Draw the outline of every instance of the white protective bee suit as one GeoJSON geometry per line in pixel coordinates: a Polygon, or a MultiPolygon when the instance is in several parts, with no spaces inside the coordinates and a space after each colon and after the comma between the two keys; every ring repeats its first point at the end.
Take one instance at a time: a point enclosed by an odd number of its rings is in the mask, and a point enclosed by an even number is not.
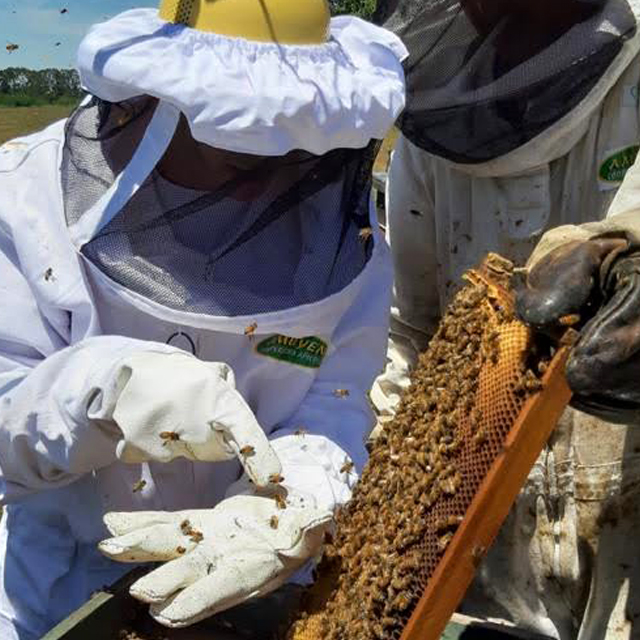
{"type": "MultiPolygon", "coordinates": [[[[207,540],[207,520],[213,512],[215,536],[224,536],[220,521],[245,531],[248,549],[260,539],[260,582],[250,556],[230,545],[229,555],[210,558],[205,573],[226,570],[227,582],[247,588],[214,610],[276,587],[318,551],[318,536],[334,510],[348,499],[357,474],[342,469],[346,460],[365,463],[364,441],[374,422],[366,394],[384,364],[392,265],[380,234],[363,243],[360,230],[371,226],[370,169],[365,150],[372,139],[382,139],[404,105],[403,45],[394,34],[354,18],[333,19],[325,42],[308,46],[261,42],[204,31],[163,20],[155,10],[138,8],[94,27],[81,45],[78,61],[83,84],[91,95],[68,120],[0,147],[0,500],[4,508],[0,530],[0,639],[34,640],[129,568],[100,554],[96,545],[109,536],[102,517],[109,512],[125,512],[106,519],[112,533],[139,528],[145,517],[127,512],[151,512],[156,521],[186,509],[207,540]],[[293,188],[290,168],[274,169],[273,181],[263,174],[246,177],[250,198],[234,182],[215,194],[170,183],[156,168],[183,117],[196,141],[230,152],[282,158],[294,151],[299,163],[293,188]],[[265,475],[281,475],[292,502],[285,513],[241,487],[225,502],[228,489],[241,475],[241,460],[255,484],[269,484],[265,475]],[[276,553],[281,536],[290,535],[298,546],[283,555],[276,553]],[[244,526],[234,504],[249,505],[244,526]],[[269,515],[280,514],[280,530],[269,526],[269,515]]],[[[187,536],[147,559],[167,560],[181,543],[196,566],[198,542],[187,536]]],[[[215,612],[209,607],[163,621],[177,627],[215,612]]],[[[112,542],[103,551],[119,556],[112,542]]]]}
{"type": "MultiPolygon", "coordinates": [[[[633,165],[640,142],[640,35],[637,31],[638,2],[596,2],[594,17],[575,26],[545,50],[505,75],[497,71],[491,57],[499,30],[477,43],[475,29],[459,2],[398,2],[385,25],[401,35],[411,54],[407,65],[408,105],[399,122],[402,133],[391,159],[387,187],[387,236],[394,260],[395,286],[387,369],[375,384],[372,396],[383,422],[392,415],[400,393],[408,386],[410,369],[429,340],[464,271],[478,263],[488,251],[495,251],[523,265],[545,231],[558,226],[600,220],[617,212],[611,205],[618,191],[624,191],[626,171],[633,165]]],[[[618,640],[640,637],[640,567],[635,541],[640,527],[640,430],[603,422],[572,410],[565,414],[530,475],[529,480],[467,596],[463,609],[472,614],[507,619],[523,627],[561,640],[618,640]]]]}

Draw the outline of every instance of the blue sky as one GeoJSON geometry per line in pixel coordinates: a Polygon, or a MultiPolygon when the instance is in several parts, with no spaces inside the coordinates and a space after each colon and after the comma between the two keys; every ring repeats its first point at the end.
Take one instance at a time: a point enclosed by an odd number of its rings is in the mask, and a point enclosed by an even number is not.
{"type": "Polygon", "coordinates": [[[75,56],[79,42],[91,24],[102,21],[122,11],[136,7],[157,7],[160,0],[0,0],[0,69],[12,66],[20,66],[35,69],[54,67],[59,68],[67,68],[75,66],[75,56]],[[19,49],[9,54],[6,49],[6,44],[18,44],[19,49]],[[64,14],[59,13],[65,8],[69,11],[64,14]]]}

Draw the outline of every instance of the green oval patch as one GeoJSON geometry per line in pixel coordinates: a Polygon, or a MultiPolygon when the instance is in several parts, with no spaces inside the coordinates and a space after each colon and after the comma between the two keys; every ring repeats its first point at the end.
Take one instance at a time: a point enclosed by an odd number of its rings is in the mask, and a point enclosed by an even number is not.
{"type": "Polygon", "coordinates": [[[640,149],[640,145],[632,145],[618,151],[606,159],[602,164],[599,171],[599,178],[604,181],[609,183],[622,182],[627,172],[633,165],[640,149]]]}
{"type": "Polygon", "coordinates": [[[320,368],[328,349],[327,345],[324,341],[317,337],[295,338],[282,335],[274,335],[259,343],[256,348],[257,352],[262,355],[282,362],[286,362],[308,368],[320,368]]]}

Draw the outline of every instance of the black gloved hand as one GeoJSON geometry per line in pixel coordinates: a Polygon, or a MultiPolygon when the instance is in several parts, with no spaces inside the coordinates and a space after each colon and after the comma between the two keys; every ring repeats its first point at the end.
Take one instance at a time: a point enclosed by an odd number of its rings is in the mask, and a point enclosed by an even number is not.
{"type": "Polygon", "coordinates": [[[579,317],[580,337],[569,357],[566,370],[567,381],[575,395],[572,401],[573,407],[612,422],[640,424],[640,253],[629,249],[629,241],[619,236],[568,242],[559,246],[531,266],[526,283],[517,293],[517,313],[524,321],[537,328],[550,332],[561,330],[571,316],[579,317]]]}

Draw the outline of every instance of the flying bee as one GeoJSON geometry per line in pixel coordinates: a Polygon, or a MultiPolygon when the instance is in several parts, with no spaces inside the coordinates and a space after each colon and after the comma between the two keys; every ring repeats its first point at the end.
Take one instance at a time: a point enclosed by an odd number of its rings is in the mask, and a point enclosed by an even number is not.
{"type": "Polygon", "coordinates": [[[147,485],[147,481],[142,479],[141,480],[135,483],[132,490],[133,493],[137,493],[143,490],[146,485],[147,485]]]}
{"type": "Polygon", "coordinates": [[[19,45],[12,43],[8,43],[6,46],[6,50],[10,53],[11,53],[19,49],[19,45]]]}
{"type": "Polygon", "coordinates": [[[373,229],[370,227],[365,227],[367,228],[362,228],[359,232],[358,236],[359,238],[362,242],[366,242],[368,239],[372,237],[373,233],[373,229]]]}
{"type": "Polygon", "coordinates": [[[253,339],[253,338],[258,327],[258,326],[257,322],[253,322],[252,324],[247,327],[244,331],[244,335],[248,337],[250,338],[248,339],[253,339]]]}
{"type": "Polygon", "coordinates": [[[239,450],[240,455],[241,455],[245,458],[251,457],[255,455],[255,449],[254,447],[250,445],[246,445],[239,450]]]}
{"type": "Polygon", "coordinates": [[[270,518],[269,523],[271,528],[275,530],[276,529],[278,529],[279,522],[279,518],[275,515],[270,518]]]}
{"type": "Polygon", "coordinates": [[[308,432],[305,428],[301,427],[294,432],[294,435],[302,437],[306,435],[308,432]]]}
{"type": "Polygon", "coordinates": [[[166,446],[170,442],[176,442],[180,440],[180,435],[176,432],[172,432],[166,431],[160,433],[160,438],[164,441],[163,446],[166,446]]]}
{"type": "Polygon", "coordinates": [[[345,389],[337,389],[334,391],[334,395],[339,398],[344,398],[349,396],[350,394],[349,390],[345,389]]]}

